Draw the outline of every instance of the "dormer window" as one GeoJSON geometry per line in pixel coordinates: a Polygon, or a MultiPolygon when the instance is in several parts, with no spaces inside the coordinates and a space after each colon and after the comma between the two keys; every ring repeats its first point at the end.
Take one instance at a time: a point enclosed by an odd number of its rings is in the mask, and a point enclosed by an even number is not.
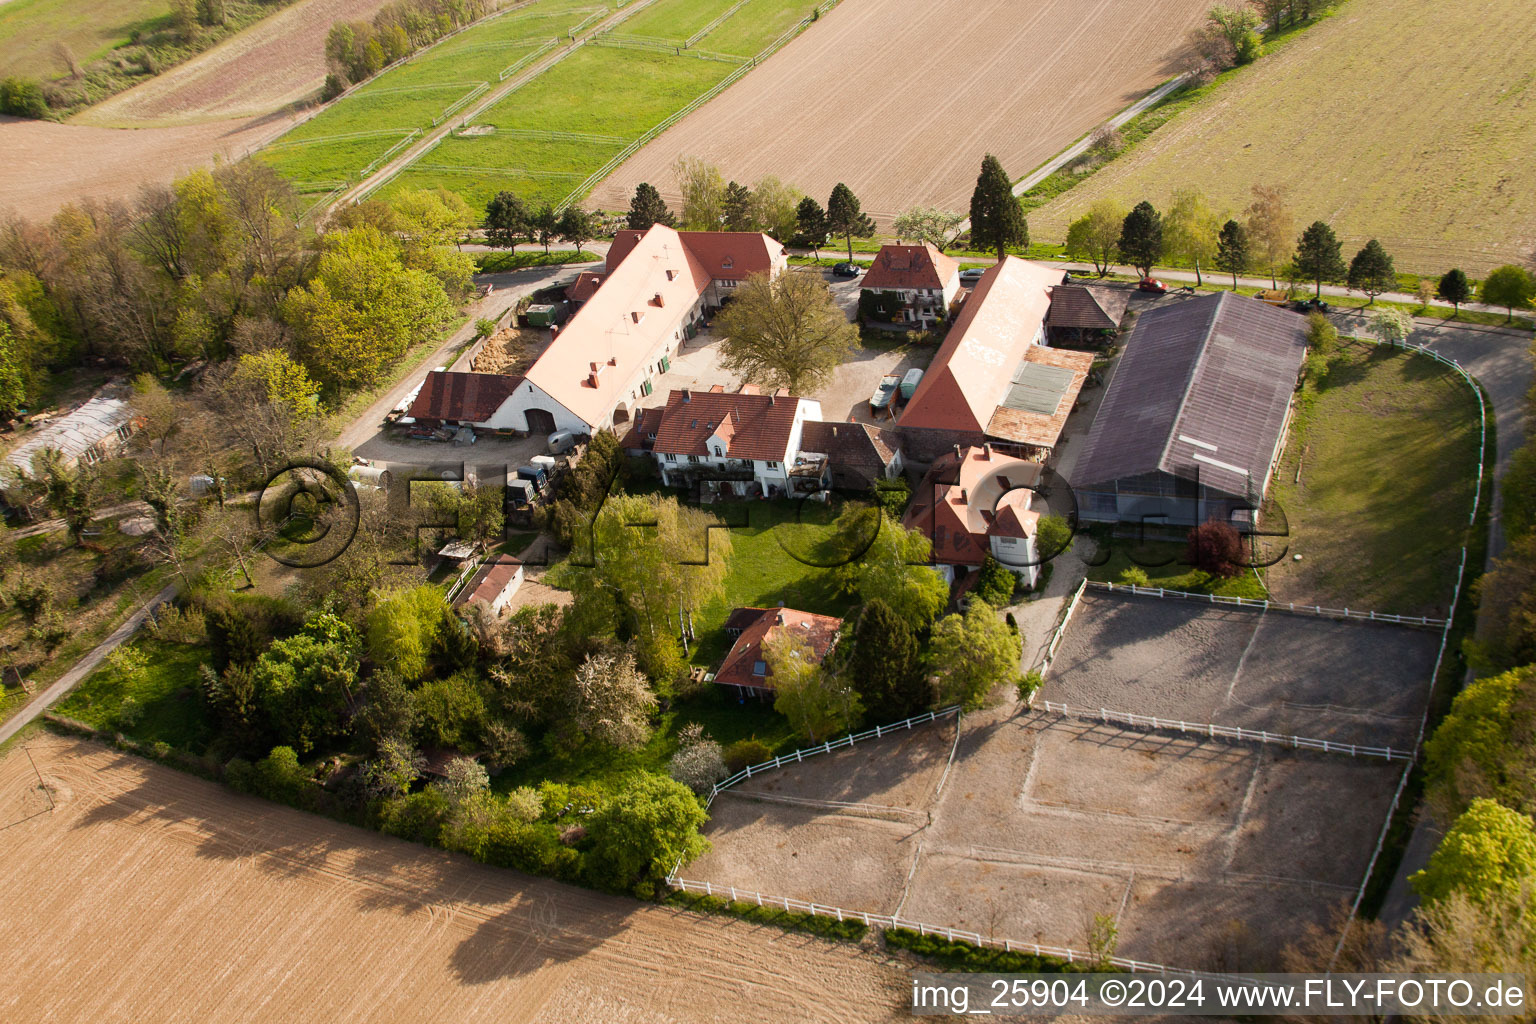
{"type": "Polygon", "coordinates": [[[734,260],[729,256],[727,256],[722,259],[721,268],[725,270],[733,269],[734,265],[734,260]]]}
{"type": "Polygon", "coordinates": [[[719,457],[723,455],[723,451],[721,445],[714,445],[713,448],[715,456],[719,457]]]}

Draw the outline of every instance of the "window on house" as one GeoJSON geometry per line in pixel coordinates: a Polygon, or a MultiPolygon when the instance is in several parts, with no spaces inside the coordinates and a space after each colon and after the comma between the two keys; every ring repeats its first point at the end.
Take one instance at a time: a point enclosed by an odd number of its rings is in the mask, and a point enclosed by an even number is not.
{"type": "Polygon", "coordinates": [[[766,464],[766,468],[771,469],[776,469],[779,467],[779,463],[776,461],[768,461],[766,464]]]}
{"type": "Polygon", "coordinates": [[[675,462],[677,458],[675,454],[671,453],[667,453],[665,456],[666,461],[671,462],[675,462]]]}
{"type": "Polygon", "coordinates": [[[714,453],[717,457],[723,455],[723,451],[721,446],[717,445],[713,449],[714,453]]]}
{"type": "Polygon", "coordinates": [[[689,463],[697,463],[700,461],[699,456],[692,454],[687,456],[689,463]]]}

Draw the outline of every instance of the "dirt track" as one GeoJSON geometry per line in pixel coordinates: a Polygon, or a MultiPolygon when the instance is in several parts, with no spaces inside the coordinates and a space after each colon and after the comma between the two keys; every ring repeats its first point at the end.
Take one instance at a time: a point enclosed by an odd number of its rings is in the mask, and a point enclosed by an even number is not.
{"type": "Polygon", "coordinates": [[[1173,60],[1188,30],[1209,7],[1203,0],[1046,0],[1026,5],[1010,0],[847,0],[730,89],[645,148],[594,191],[593,206],[625,209],[637,183],[651,181],[674,203],[678,198],[669,168],[681,153],[717,162],[726,177],[747,183],[772,173],[824,201],[837,181],[845,181],[882,225],[914,203],[965,211],[983,154],[994,152],[1013,176],[1021,176],[1176,72],[1173,60]]]}
{"type": "Polygon", "coordinates": [[[88,198],[131,200],[142,184],[167,181],[216,159],[237,159],[279,130],[285,122],[273,119],[214,121],[192,126],[127,130],[0,117],[0,192],[0,213],[13,211],[31,219],[47,219],[64,204],[88,198]]]}
{"type": "Polygon", "coordinates": [[[0,1018],[8,1020],[301,1021],[675,1021],[892,1020],[904,995],[905,977],[856,949],[747,924],[651,907],[501,870],[227,792],[216,785],[93,744],[44,735],[28,744],[57,805],[51,812],[26,754],[17,748],[0,765],[0,890],[0,1018]]]}
{"type": "Polygon", "coordinates": [[[265,115],[318,92],[325,80],[324,40],[335,21],[368,21],[387,0],[304,0],[272,15],[197,57],[85,111],[75,118],[73,123],[111,127],[165,126],[265,115]]]}

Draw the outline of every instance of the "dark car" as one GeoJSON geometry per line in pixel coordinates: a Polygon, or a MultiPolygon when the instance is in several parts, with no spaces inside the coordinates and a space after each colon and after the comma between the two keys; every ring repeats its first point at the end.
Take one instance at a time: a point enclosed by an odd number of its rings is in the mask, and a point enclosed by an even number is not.
{"type": "Polygon", "coordinates": [[[986,272],[986,268],[973,268],[960,271],[959,279],[962,284],[973,285],[978,282],[983,277],[986,272]]]}
{"type": "Polygon", "coordinates": [[[1167,286],[1157,279],[1150,277],[1145,277],[1138,282],[1137,289],[1140,291],[1160,295],[1167,293],[1168,289],[1167,286]]]}
{"type": "Polygon", "coordinates": [[[1318,312],[1328,314],[1331,308],[1327,302],[1316,298],[1295,300],[1292,304],[1293,309],[1302,313],[1318,312]]]}
{"type": "Polygon", "coordinates": [[[835,277],[854,278],[858,276],[862,268],[855,263],[843,261],[834,265],[832,272],[835,277]]]}

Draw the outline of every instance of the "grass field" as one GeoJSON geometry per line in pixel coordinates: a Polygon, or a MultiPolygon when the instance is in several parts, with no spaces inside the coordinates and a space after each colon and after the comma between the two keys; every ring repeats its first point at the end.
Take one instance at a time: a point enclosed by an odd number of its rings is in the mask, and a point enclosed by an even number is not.
{"type": "Polygon", "coordinates": [[[328,191],[342,180],[348,180],[416,132],[432,127],[447,111],[496,85],[503,73],[591,15],[609,10],[607,0],[543,0],[535,5],[506,14],[427,51],[398,68],[375,79],[285,135],[264,151],[261,157],[297,184],[301,191],[328,191]]]}
{"type": "Polygon", "coordinates": [[[129,41],[134,31],[147,35],[169,26],[171,5],[167,0],[105,0],[87,5],[69,0],[7,0],[0,4],[0,71],[44,80],[69,71],[57,52],[57,44],[65,44],[82,65],[106,55],[109,51],[129,41]]]}
{"type": "MultiPolygon", "coordinates": [[[[478,116],[468,132],[447,137],[384,187],[385,194],[426,187],[447,186],[478,209],[499,190],[511,190],[530,203],[561,203],[596,171],[640,137],[697,99],[810,14],[812,4],[783,0],[657,0],[617,24],[612,31],[579,48],[478,116]],[[696,35],[693,50],[683,48],[696,35]]],[[[322,193],[365,176],[387,158],[503,81],[502,75],[520,59],[543,57],[545,41],[613,8],[610,0],[539,0],[533,5],[474,29],[381,76],[265,149],[262,157],[306,192],[322,193]]]]}
{"type": "Polygon", "coordinates": [[[1067,225],[1095,200],[1106,196],[1129,205],[1145,198],[1162,207],[1176,188],[1198,188],[1220,209],[1241,213],[1254,183],[1287,187],[1298,227],[1320,218],[1334,226],[1350,255],[1368,238],[1377,237],[1396,257],[1398,270],[1438,273],[1454,265],[1478,275],[1503,262],[1525,262],[1536,245],[1536,83],[1530,55],[1536,46],[1536,24],[1523,0],[1499,0],[1444,6],[1385,0],[1347,0],[1334,15],[1291,40],[1282,50],[1231,76],[1135,148],[1030,216],[1033,234],[1062,239],[1067,225]]]}
{"type": "Polygon", "coordinates": [[[1310,402],[1301,405],[1271,495],[1284,510],[1289,532],[1287,558],[1265,573],[1276,599],[1405,614],[1446,615],[1473,494],[1478,446],[1478,402],[1468,385],[1451,370],[1427,358],[1359,343],[1343,345],[1310,402]]]}

